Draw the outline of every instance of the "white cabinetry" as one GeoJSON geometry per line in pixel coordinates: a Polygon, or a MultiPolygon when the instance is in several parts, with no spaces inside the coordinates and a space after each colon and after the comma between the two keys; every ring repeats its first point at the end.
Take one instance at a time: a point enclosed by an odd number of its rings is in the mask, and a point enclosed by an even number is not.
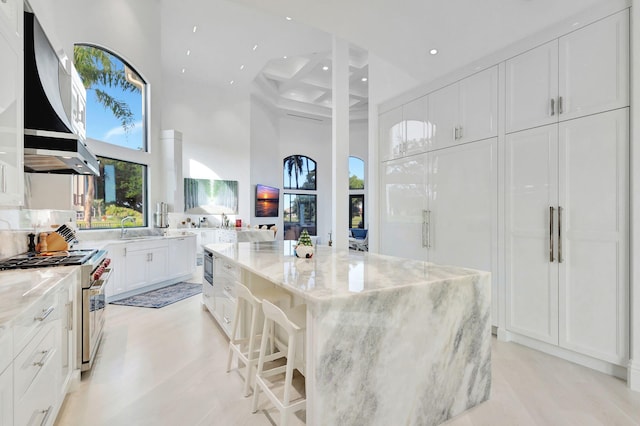
{"type": "Polygon", "coordinates": [[[166,240],[161,240],[157,241],[150,241],[130,243],[126,243],[124,258],[124,279],[126,291],[129,291],[159,282],[167,278],[168,244],[166,240]]]}
{"type": "Polygon", "coordinates": [[[404,131],[404,124],[402,114],[402,107],[398,107],[379,115],[379,156],[381,160],[388,160],[402,156],[403,151],[404,131]]]}
{"type": "Polygon", "coordinates": [[[74,336],[75,312],[74,312],[76,288],[77,284],[77,274],[74,274],[58,287],[58,308],[61,313],[60,330],[60,368],[58,380],[58,388],[63,389],[65,393],[68,388],[74,366],[74,355],[76,352],[74,336]]]}
{"type": "Polygon", "coordinates": [[[628,293],[628,152],[628,112],[626,108],[508,135],[506,144],[507,298],[506,329],[619,365],[626,364],[627,351],[628,315],[626,302],[628,293]]]}
{"type": "Polygon", "coordinates": [[[22,1],[16,0],[1,0],[0,5],[0,56],[2,60],[2,78],[0,78],[0,205],[18,206],[23,204],[24,194],[23,171],[23,55],[21,39],[22,13],[22,1]]]}
{"type": "Polygon", "coordinates": [[[187,236],[179,238],[173,238],[169,240],[169,270],[168,275],[173,276],[184,276],[192,274],[195,268],[196,254],[195,235],[193,236],[187,236]]]}
{"type": "Polygon", "coordinates": [[[237,302],[235,294],[235,282],[240,280],[240,269],[232,262],[227,260],[216,254],[209,252],[205,252],[205,256],[210,256],[213,261],[213,284],[203,281],[203,301],[210,311],[225,333],[229,336],[231,332],[231,327],[235,313],[235,310],[237,302]]]}
{"type": "Polygon", "coordinates": [[[462,145],[383,163],[382,167],[381,204],[381,253],[414,259],[491,271],[493,275],[493,323],[497,323],[497,141],[494,138],[462,145]]]}
{"type": "Polygon", "coordinates": [[[625,10],[594,23],[515,57],[506,62],[506,129],[508,133],[623,107],[629,106],[629,81],[628,77],[629,61],[629,12],[625,10]]]}
{"type": "Polygon", "coordinates": [[[428,94],[428,128],[430,135],[430,149],[442,148],[462,143],[485,139],[497,136],[497,117],[498,93],[497,80],[498,74],[495,66],[428,94]]]}
{"type": "Polygon", "coordinates": [[[11,426],[14,424],[13,419],[13,370],[12,366],[8,366],[4,371],[0,372],[0,426],[11,426]]]}

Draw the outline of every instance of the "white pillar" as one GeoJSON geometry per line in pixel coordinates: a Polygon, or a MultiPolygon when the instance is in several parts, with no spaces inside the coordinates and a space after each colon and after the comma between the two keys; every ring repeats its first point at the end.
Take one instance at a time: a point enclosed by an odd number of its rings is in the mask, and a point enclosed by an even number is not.
{"type": "MultiPolygon", "coordinates": [[[[159,191],[155,191],[162,199],[155,200],[158,202],[163,201],[168,203],[170,212],[184,212],[184,192],[182,154],[182,133],[175,130],[164,130],[161,134],[161,164],[162,172],[155,175],[164,176],[163,182],[164,188],[159,191]]],[[[154,211],[156,203],[152,203],[150,209],[154,211]]]]}
{"type": "Polygon", "coordinates": [[[630,311],[629,331],[630,341],[630,359],[628,367],[628,385],[632,390],[640,391],[640,125],[635,110],[640,104],[640,52],[640,4],[640,0],[633,0],[631,10],[631,87],[630,154],[630,215],[631,219],[630,228],[630,301],[629,305],[630,311]]]}
{"type": "Polygon", "coordinates": [[[349,154],[349,46],[348,42],[333,36],[332,66],[332,96],[333,100],[332,121],[332,222],[333,245],[339,249],[348,249],[348,223],[349,166],[348,162],[349,154]]]}

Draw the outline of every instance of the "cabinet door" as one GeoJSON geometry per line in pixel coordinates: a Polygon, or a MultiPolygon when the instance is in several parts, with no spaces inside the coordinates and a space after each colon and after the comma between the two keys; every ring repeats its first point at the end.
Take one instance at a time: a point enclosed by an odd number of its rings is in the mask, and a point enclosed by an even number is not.
{"type": "Polygon", "coordinates": [[[456,134],[456,128],[459,124],[458,112],[459,110],[459,86],[457,83],[432,92],[428,96],[428,125],[432,130],[430,149],[436,149],[446,147],[457,143],[456,134]]]}
{"type": "Polygon", "coordinates": [[[0,31],[0,58],[2,58],[2,78],[0,78],[0,205],[18,206],[23,204],[24,195],[23,174],[23,148],[22,93],[22,55],[13,48],[0,31]]]}
{"type": "Polygon", "coordinates": [[[191,272],[189,258],[190,253],[189,246],[192,241],[192,238],[176,238],[169,240],[169,267],[168,276],[174,277],[183,276],[191,272]]]}
{"type": "Polygon", "coordinates": [[[404,151],[405,155],[426,152],[428,148],[427,127],[427,96],[423,96],[402,106],[403,120],[405,124],[404,135],[404,151]]]}
{"type": "Polygon", "coordinates": [[[559,39],[560,58],[559,71],[560,81],[559,94],[562,98],[562,112],[559,118],[565,120],[622,107],[629,106],[629,11],[625,10],[567,35],[559,39]]]}
{"type": "Polygon", "coordinates": [[[555,40],[546,44],[526,52],[506,61],[506,132],[509,133],[552,123],[557,121],[558,113],[556,102],[558,90],[558,42],[555,40]],[[552,109],[552,99],[554,104],[552,109]]]}
{"type": "Polygon", "coordinates": [[[168,275],[168,247],[165,246],[149,250],[148,273],[148,283],[151,284],[166,280],[168,275]]]}
{"type": "Polygon", "coordinates": [[[9,365],[0,375],[0,426],[10,426],[14,425],[13,418],[13,366],[9,365]]]}
{"type": "Polygon", "coordinates": [[[425,232],[423,224],[423,216],[427,206],[425,179],[426,155],[422,154],[401,159],[382,163],[381,178],[380,247],[380,253],[384,254],[421,260],[426,260],[426,253],[425,232]]]}
{"type": "Polygon", "coordinates": [[[628,264],[629,229],[628,218],[629,178],[628,109],[622,109],[561,123],[559,136],[560,194],[559,204],[562,208],[561,225],[560,291],[560,345],[603,360],[626,366],[628,338],[628,264]]]}
{"type": "Polygon", "coordinates": [[[471,76],[460,81],[460,95],[459,126],[458,143],[462,143],[497,137],[497,131],[498,73],[497,67],[493,67],[471,76]]]}
{"type": "Polygon", "coordinates": [[[110,278],[105,292],[107,299],[127,291],[125,257],[125,249],[126,245],[122,244],[114,244],[107,246],[108,256],[111,260],[110,269],[112,270],[110,278]]]}
{"type": "Polygon", "coordinates": [[[558,134],[557,125],[550,125],[508,135],[506,139],[505,208],[506,230],[506,291],[507,303],[506,326],[509,330],[553,344],[558,344],[558,268],[556,247],[549,246],[553,243],[552,221],[556,215],[551,215],[550,206],[557,206],[558,193],[557,184],[557,144],[558,134]]]}
{"type": "Polygon", "coordinates": [[[126,292],[147,285],[147,273],[149,258],[149,252],[146,250],[134,250],[126,249],[125,254],[124,273],[126,292]]]}
{"type": "Polygon", "coordinates": [[[454,265],[492,272],[492,315],[497,325],[497,188],[497,139],[494,138],[474,143],[462,145],[429,153],[427,183],[429,198],[430,224],[430,245],[428,256],[430,262],[449,265],[454,265]]]}
{"type": "Polygon", "coordinates": [[[16,40],[21,37],[22,29],[22,16],[23,10],[22,1],[18,0],[0,0],[0,34],[4,33],[6,35],[16,40]]]}
{"type": "Polygon", "coordinates": [[[404,126],[402,114],[402,107],[398,107],[379,115],[379,155],[381,161],[393,159],[402,156],[404,136],[404,126]]]}

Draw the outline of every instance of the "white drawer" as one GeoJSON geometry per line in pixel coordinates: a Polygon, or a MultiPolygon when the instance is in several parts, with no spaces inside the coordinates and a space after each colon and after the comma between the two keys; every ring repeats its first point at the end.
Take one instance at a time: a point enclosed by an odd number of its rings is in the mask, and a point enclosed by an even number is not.
{"type": "Polygon", "coordinates": [[[15,405],[14,416],[15,425],[39,425],[48,426],[52,425],[55,420],[56,415],[55,408],[58,406],[55,375],[56,372],[54,363],[49,363],[41,372],[34,381],[22,398],[14,398],[15,405]]]}
{"type": "Polygon", "coordinates": [[[51,291],[42,297],[28,309],[15,319],[13,326],[14,339],[14,348],[13,352],[14,358],[39,330],[48,324],[60,318],[60,314],[57,301],[57,295],[55,291],[51,291]]]}
{"type": "Polygon", "coordinates": [[[231,328],[232,326],[236,308],[236,302],[231,299],[227,298],[220,298],[217,300],[217,304],[216,308],[219,312],[221,321],[220,320],[220,324],[227,334],[230,335],[232,330],[231,328]]]}
{"type": "Polygon", "coordinates": [[[222,274],[227,275],[235,280],[240,280],[241,275],[240,268],[234,263],[220,258],[220,268],[215,272],[222,274]]]}
{"type": "Polygon", "coordinates": [[[0,326],[0,374],[10,364],[13,357],[13,333],[11,328],[8,323],[0,326]]]}
{"type": "MultiPolygon", "coordinates": [[[[55,366],[59,364],[56,360],[58,355],[56,345],[56,332],[60,330],[55,329],[56,323],[49,323],[40,328],[38,333],[24,349],[14,360],[14,397],[17,401],[29,390],[31,386],[39,381],[39,377],[47,372],[49,368],[55,370],[55,366]]],[[[54,395],[55,393],[55,379],[52,387],[54,395]]]]}

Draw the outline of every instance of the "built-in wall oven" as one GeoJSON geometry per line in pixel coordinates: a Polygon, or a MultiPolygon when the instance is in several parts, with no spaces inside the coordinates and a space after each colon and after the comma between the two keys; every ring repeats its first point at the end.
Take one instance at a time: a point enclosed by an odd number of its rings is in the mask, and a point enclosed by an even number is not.
{"type": "Polygon", "coordinates": [[[79,346],[79,356],[78,363],[83,371],[90,369],[93,364],[97,350],[102,336],[105,323],[105,319],[106,297],[105,292],[110,278],[112,274],[111,260],[107,257],[107,252],[103,250],[99,250],[90,261],[82,265],[82,274],[81,283],[82,301],[81,318],[82,324],[81,331],[81,343],[79,346]]]}
{"type": "Polygon", "coordinates": [[[214,263],[213,253],[206,250],[204,252],[203,270],[204,268],[204,279],[209,285],[213,285],[213,261],[214,263]]]}

